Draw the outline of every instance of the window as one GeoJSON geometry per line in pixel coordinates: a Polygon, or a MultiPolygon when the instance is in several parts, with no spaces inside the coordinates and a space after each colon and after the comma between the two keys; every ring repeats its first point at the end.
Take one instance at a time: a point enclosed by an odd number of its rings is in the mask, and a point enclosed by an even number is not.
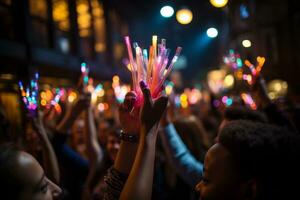
{"type": "Polygon", "coordinates": [[[92,0],[92,3],[91,1],[93,11],[92,12],[94,21],[95,37],[95,43],[94,47],[96,52],[99,53],[104,52],[106,48],[105,39],[105,23],[104,14],[103,5],[99,3],[99,0],[92,0]]]}
{"type": "Polygon", "coordinates": [[[48,9],[46,0],[29,0],[29,8],[31,21],[32,31],[32,41],[35,46],[46,48],[49,47],[48,25],[48,21],[47,9],[48,9]]]}
{"type": "Polygon", "coordinates": [[[1,38],[14,39],[13,22],[11,7],[11,0],[0,0],[0,36],[1,38]]]}
{"type": "Polygon", "coordinates": [[[55,33],[54,32],[55,38],[55,48],[61,52],[66,54],[69,53],[70,49],[69,34],[70,28],[69,13],[69,9],[68,5],[67,0],[52,0],[53,9],[52,11],[52,15],[54,23],[55,33]]]}
{"type": "Polygon", "coordinates": [[[248,6],[244,4],[241,4],[240,7],[240,17],[243,19],[247,19],[250,15],[248,6]]]}
{"type": "Polygon", "coordinates": [[[89,1],[87,0],[77,0],[76,10],[77,12],[77,20],[79,33],[80,39],[80,45],[81,53],[83,57],[91,59],[93,56],[93,42],[92,38],[93,34],[92,23],[92,17],[91,15],[89,1]]]}

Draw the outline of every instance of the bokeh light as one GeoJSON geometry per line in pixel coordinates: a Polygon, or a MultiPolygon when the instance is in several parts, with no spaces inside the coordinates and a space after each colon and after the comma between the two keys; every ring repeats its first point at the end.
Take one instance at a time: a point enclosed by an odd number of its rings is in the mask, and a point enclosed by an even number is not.
{"type": "Polygon", "coordinates": [[[229,0],[210,0],[210,2],[214,7],[221,8],[227,5],[228,1],[229,0]]]}
{"type": "Polygon", "coordinates": [[[165,6],[161,8],[160,13],[163,17],[168,18],[172,16],[173,16],[174,13],[174,9],[170,6],[165,6]]]}
{"type": "Polygon", "coordinates": [[[248,48],[252,46],[252,45],[251,41],[246,39],[247,40],[243,40],[242,43],[243,47],[248,48]]]}
{"type": "Polygon", "coordinates": [[[209,28],[206,33],[207,33],[207,36],[211,38],[214,38],[218,36],[218,30],[215,28],[209,28]]]}
{"type": "Polygon", "coordinates": [[[191,11],[192,10],[190,10],[186,8],[182,9],[181,8],[178,12],[177,10],[176,17],[177,21],[181,24],[185,25],[191,23],[192,19],[193,19],[193,15],[191,11]]]}

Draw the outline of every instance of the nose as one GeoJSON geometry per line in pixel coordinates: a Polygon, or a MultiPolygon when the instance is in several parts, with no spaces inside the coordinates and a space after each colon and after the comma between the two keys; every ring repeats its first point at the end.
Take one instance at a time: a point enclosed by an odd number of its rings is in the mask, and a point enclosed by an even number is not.
{"type": "Polygon", "coordinates": [[[53,196],[54,197],[58,197],[62,192],[61,188],[57,185],[48,179],[49,184],[49,188],[53,196]]]}

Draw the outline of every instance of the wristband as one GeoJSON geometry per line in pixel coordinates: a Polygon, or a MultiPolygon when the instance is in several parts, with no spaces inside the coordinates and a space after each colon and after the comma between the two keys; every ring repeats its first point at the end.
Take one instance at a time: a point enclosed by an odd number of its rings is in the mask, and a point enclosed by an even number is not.
{"type": "Polygon", "coordinates": [[[137,143],[138,141],[138,136],[136,135],[125,133],[122,129],[120,132],[119,138],[124,141],[132,143],[137,143]]]}

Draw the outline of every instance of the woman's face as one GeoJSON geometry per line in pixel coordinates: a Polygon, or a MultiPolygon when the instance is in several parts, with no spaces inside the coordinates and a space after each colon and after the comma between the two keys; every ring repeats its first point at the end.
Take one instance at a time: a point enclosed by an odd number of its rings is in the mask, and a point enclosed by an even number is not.
{"type": "Polygon", "coordinates": [[[58,197],[61,192],[61,189],[47,178],[43,170],[37,161],[29,154],[21,151],[19,155],[18,155],[15,172],[16,178],[19,182],[19,186],[20,184],[22,189],[21,189],[19,197],[20,200],[51,200],[56,197],[58,197]]]}
{"type": "Polygon", "coordinates": [[[241,183],[235,166],[231,156],[228,150],[221,144],[217,143],[210,148],[207,153],[205,159],[204,164],[204,168],[203,179],[196,185],[196,189],[200,194],[200,200],[233,200],[240,199],[241,195],[240,191],[241,187],[241,183]]]}

